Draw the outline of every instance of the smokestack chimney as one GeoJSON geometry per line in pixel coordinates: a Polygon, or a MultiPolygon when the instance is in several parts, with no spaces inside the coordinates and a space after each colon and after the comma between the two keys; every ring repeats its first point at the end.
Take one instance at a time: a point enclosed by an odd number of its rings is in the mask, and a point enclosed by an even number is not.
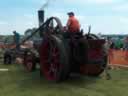
{"type": "Polygon", "coordinates": [[[38,14],[39,24],[39,28],[44,22],[44,10],[38,10],[38,14]]]}

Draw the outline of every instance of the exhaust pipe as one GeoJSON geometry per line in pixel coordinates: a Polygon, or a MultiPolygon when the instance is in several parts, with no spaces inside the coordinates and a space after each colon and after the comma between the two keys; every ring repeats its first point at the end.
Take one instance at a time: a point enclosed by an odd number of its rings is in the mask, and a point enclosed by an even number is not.
{"type": "Polygon", "coordinates": [[[39,28],[44,22],[44,12],[45,14],[44,10],[38,10],[38,16],[39,24],[39,28]]]}

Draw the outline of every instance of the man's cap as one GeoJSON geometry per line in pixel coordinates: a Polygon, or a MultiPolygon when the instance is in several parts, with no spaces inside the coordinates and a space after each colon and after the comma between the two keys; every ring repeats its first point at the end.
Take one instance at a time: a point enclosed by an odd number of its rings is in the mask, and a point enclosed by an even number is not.
{"type": "Polygon", "coordinates": [[[75,16],[74,15],[74,12],[69,12],[66,14],[71,15],[75,16]]]}

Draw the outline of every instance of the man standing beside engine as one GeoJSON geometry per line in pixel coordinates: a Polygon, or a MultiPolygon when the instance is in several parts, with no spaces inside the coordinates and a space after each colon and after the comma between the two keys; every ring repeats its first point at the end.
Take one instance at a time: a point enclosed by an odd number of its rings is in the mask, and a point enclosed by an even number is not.
{"type": "Polygon", "coordinates": [[[19,49],[20,47],[19,43],[20,45],[20,34],[18,32],[14,31],[13,30],[14,37],[14,41],[16,45],[16,49],[19,49]]]}

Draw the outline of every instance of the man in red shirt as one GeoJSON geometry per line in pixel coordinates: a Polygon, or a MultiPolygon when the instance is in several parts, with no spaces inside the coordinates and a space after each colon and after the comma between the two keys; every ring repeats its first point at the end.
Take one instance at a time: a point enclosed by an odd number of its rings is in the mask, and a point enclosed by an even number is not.
{"type": "Polygon", "coordinates": [[[75,18],[75,14],[73,12],[69,12],[68,14],[69,18],[67,23],[67,27],[69,32],[74,32],[72,33],[80,32],[80,26],[79,21],[75,18]]]}

